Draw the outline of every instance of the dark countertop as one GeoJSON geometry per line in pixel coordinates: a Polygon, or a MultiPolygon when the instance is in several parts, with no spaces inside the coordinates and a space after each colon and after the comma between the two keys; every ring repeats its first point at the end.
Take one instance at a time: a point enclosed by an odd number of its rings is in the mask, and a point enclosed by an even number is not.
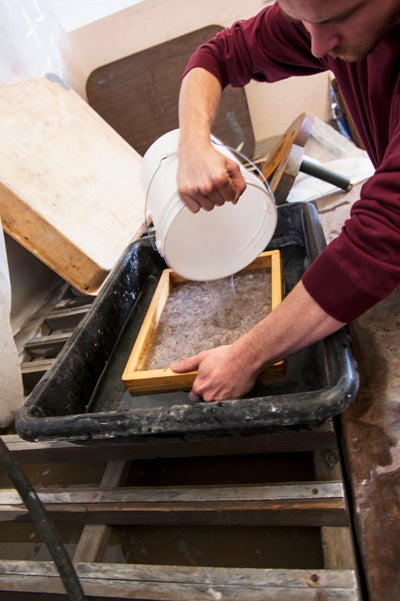
{"type": "Polygon", "coordinates": [[[395,291],[393,295],[369,311],[351,326],[351,334],[360,374],[360,388],[356,400],[341,416],[342,440],[350,485],[356,534],[360,550],[370,601],[394,601],[400,597],[400,354],[400,291],[395,291]]]}
{"type": "MultiPolygon", "coordinates": [[[[349,327],[360,376],[360,385],[358,394],[352,405],[343,412],[340,417],[342,444],[349,483],[349,493],[357,541],[367,589],[368,601],[395,601],[400,598],[400,290],[396,290],[392,295],[368,311],[349,327]]],[[[316,203],[319,211],[322,224],[328,242],[337,235],[348,216],[352,205],[359,197],[361,184],[357,184],[348,194],[338,193],[316,203]]]]}

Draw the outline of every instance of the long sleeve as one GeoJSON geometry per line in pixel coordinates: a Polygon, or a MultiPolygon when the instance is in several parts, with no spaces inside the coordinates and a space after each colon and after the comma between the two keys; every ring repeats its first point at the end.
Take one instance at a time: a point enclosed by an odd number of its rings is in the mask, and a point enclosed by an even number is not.
{"type": "Polygon", "coordinates": [[[332,241],[308,269],[303,278],[304,287],[314,299],[329,315],[342,322],[352,321],[377,302],[390,294],[400,283],[400,25],[394,26],[364,60],[353,63],[327,57],[316,59],[311,53],[309,36],[302,24],[289,21],[281,13],[277,3],[250,19],[236,22],[198,50],[188,63],[185,73],[197,66],[207,69],[217,77],[222,85],[244,86],[252,79],[259,81],[272,82],[294,75],[307,75],[327,70],[334,73],[365,147],[376,169],[375,174],[362,187],[360,200],[354,203],[350,216],[338,237],[332,241]]]}

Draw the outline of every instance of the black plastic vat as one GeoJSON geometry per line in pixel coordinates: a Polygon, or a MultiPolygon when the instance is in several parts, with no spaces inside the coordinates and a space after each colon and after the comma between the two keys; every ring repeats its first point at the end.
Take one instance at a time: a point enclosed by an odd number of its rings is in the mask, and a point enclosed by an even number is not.
{"type": "MultiPolygon", "coordinates": [[[[143,238],[131,245],[99,294],[87,315],[48,371],[27,399],[16,420],[16,430],[21,437],[28,440],[64,440],[75,442],[106,440],[112,443],[134,440],[186,439],[195,437],[246,436],[287,429],[313,428],[340,412],[352,402],[358,390],[358,375],[346,328],[288,359],[286,376],[282,380],[258,384],[245,398],[217,403],[190,403],[187,393],[181,392],[139,396],[128,394],[121,380],[121,375],[165,264],[154,248],[152,238],[143,238]]],[[[311,204],[293,203],[279,207],[277,229],[268,249],[280,249],[282,258],[285,295],[294,286],[310,263],[326,245],[316,209],[311,204]]]]}

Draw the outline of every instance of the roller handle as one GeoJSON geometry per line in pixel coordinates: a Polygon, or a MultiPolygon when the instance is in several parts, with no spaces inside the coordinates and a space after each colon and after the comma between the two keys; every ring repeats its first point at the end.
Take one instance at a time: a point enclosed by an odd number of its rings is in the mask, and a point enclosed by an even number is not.
{"type": "Polygon", "coordinates": [[[314,162],[306,157],[303,157],[299,170],[304,173],[317,178],[321,180],[332,184],[348,192],[352,187],[353,184],[349,178],[314,162]]]}

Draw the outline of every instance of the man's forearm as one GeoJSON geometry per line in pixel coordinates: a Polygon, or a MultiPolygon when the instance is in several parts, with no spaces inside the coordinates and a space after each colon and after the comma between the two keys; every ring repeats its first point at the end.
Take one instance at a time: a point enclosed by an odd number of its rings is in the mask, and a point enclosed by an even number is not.
{"type": "Polygon", "coordinates": [[[246,186],[238,162],[217,150],[212,143],[210,135],[212,126],[219,106],[222,90],[219,82],[214,75],[201,68],[193,68],[184,78],[181,88],[179,107],[180,132],[179,141],[179,162],[177,175],[178,191],[180,197],[190,211],[195,213],[201,209],[209,211],[228,202],[236,203],[246,186]]]}
{"type": "Polygon", "coordinates": [[[277,308],[257,324],[250,332],[235,343],[238,356],[244,353],[246,362],[257,371],[261,371],[264,367],[274,362],[285,358],[333,333],[345,325],[343,322],[338,321],[326,313],[310,295],[300,281],[292,291],[277,308]]]}
{"type": "Polygon", "coordinates": [[[180,141],[181,147],[191,143],[195,139],[197,144],[210,144],[210,133],[219,105],[222,91],[219,81],[210,73],[204,69],[200,68],[193,68],[185,77],[182,82],[179,100],[179,113],[180,141]]]}

